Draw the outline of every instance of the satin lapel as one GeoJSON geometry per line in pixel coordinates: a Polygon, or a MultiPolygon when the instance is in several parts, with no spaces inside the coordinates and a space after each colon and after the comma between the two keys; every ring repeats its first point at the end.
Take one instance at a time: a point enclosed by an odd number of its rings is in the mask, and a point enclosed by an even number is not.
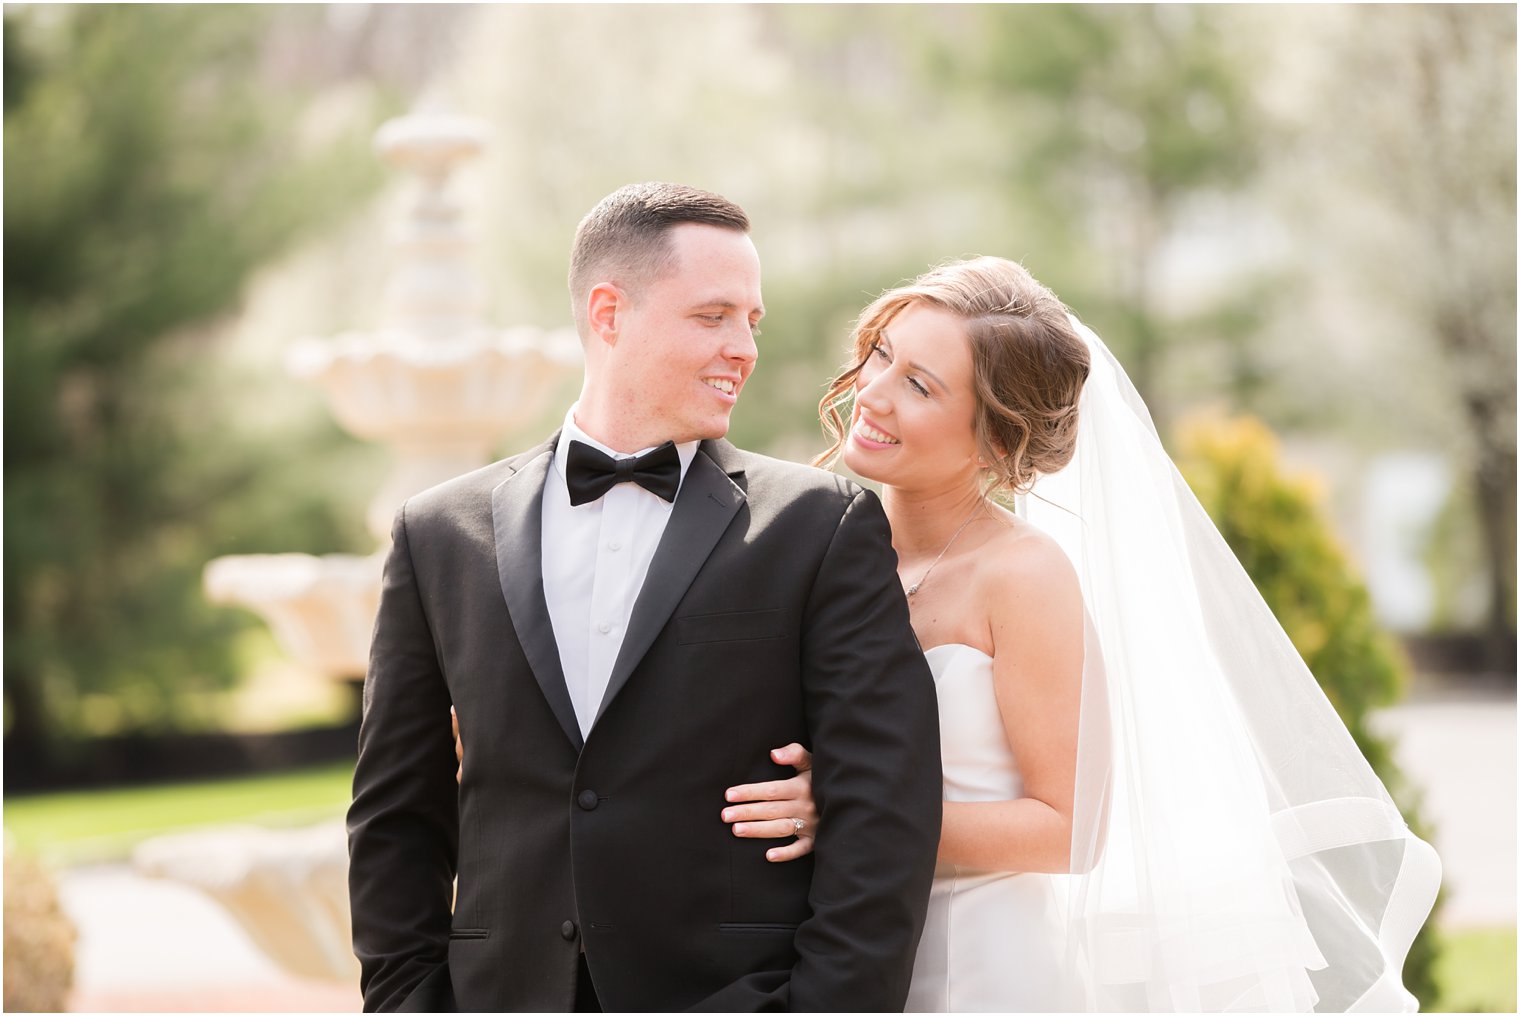
{"type": "Polygon", "coordinates": [[[746,500],[746,494],[734,481],[743,477],[742,468],[725,469],[723,464],[732,460],[731,447],[722,442],[703,442],[689,467],[635,605],[598,713],[599,720],[663,628],[734,517],[746,500]]]}
{"type": "Polygon", "coordinates": [[[499,582],[513,625],[533,673],[557,720],[578,751],[584,743],[566,685],[545,597],[542,564],[542,492],[553,458],[554,440],[525,463],[491,492],[496,560],[499,582]]]}

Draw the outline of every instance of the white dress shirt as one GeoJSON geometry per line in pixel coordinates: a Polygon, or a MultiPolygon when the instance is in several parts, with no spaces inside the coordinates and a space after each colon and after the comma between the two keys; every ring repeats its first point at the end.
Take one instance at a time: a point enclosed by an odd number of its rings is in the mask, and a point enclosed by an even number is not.
{"type": "MultiPolygon", "coordinates": [[[[617,459],[634,456],[616,452],[586,433],[575,423],[576,404],[568,410],[543,491],[541,545],[545,597],[568,691],[583,737],[589,733],[602,701],[637,598],[674,505],[632,482],[618,483],[603,498],[572,507],[565,477],[569,443],[575,439],[617,459]]],[[[700,443],[692,441],[677,445],[682,481],[700,443]]]]}

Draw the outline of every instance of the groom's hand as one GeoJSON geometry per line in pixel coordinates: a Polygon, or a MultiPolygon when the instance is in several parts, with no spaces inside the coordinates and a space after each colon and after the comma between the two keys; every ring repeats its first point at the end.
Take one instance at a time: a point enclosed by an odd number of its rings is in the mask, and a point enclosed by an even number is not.
{"type": "Polygon", "coordinates": [[[722,813],[723,820],[733,825],[734,835],[745,838],[777,838],[796,837],[795,842],[767,850],[767,861],[780,862],[799,858],[812,852],[819,819],[812,793],[811,754],[801,745],[795,742],[771,751],[771,758],[778,764],[792,766],[798,774],[790,779],[742,785],[727,789],[724,797],[731,803],[722,813]]]}

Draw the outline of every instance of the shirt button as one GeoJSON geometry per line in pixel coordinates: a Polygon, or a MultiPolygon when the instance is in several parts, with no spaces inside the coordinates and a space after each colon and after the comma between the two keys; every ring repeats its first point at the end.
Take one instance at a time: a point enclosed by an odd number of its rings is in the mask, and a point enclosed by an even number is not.
{"type": "Polygon", "coordinates": [[[599,801],[597,793],[593,790],[588,789],[582,791],[577,798],[577,802],[580,808],[587,811],[594,810],[598,805],[599,801]]]}
{"type": "Polygon", "coordinates": [[[563,939],[567,941],[574,941],[577,935],[577,929],[576,924],[572,921],[568,920],[562,923],[560,930],[563,939]]]}
{"type": "Polygon", "coordinates": [[[616,540],[608,542],[608,549],[615,552],[620,550],[622,546],[621,542],[616,540]]]}
{"type": "Polygon", "coordinates": [[[598,631],[604,634],[610,632],[612,625],[608,622],[604,621],[597,624],[598,631]]]}

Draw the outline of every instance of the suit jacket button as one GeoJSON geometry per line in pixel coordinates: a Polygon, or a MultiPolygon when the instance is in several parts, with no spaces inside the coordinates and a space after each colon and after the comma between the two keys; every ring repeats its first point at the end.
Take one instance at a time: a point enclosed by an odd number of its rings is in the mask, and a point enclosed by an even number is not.
{"type": "Polygon", "coordinates": [[[598,805],[598,796],[594,790],[587,789],[582,791],[578,796],[577,801],[579,805],[583,810],[590,811],[595,809],[598,805]]]}
{"type": "Polygon", "coordinates": [[[563,939],[567,941],[574,941],[577,935],[577,925],[572,921],[568,920],[562,923],[560,930],[563,939]]]}

